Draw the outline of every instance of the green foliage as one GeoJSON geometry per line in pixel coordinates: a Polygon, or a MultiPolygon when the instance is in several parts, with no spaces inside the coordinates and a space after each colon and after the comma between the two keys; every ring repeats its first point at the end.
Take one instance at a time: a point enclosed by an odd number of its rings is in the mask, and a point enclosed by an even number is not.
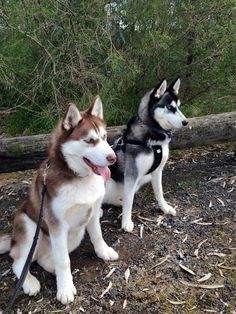
{"type": "Polygon", "coordinates": [[[12,134],[27,134],[48,132],[65,110],[66,104],[70,101],[75,101],[81,110],[92,101],[93,96],[99,93],[104,103],[106,120],[110,124],[123,124],[135,110],[142,95],[164,77],[170,81],[180,75],[182,81],[181,96],[185,114],[192,116],[235,110],[235,74],[236,28],[235,19],[236,15],[235,0],[204,1],[156,0],[141,1],[127,0],[117,0],[110,2],[99,0],[94,1],[58,0],[14,0],[0,2],[0,110],[10,109],[11,113],[5,124],[5,132],[12,134]]]}

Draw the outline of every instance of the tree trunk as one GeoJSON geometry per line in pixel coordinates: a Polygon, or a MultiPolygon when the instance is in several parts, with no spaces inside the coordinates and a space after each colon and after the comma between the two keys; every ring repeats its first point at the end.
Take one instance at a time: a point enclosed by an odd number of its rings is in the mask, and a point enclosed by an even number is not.
{"type": "MultiPolygon", "coordinates": [[[[170,145],[171,149],[179,149],[190,148],[199,146],[203,146],[236,140],[236,112],[229,112],[231,113],[226,113],[193,118],[189,119],[189,123],[188,126],[174,131],[174,138],[170,145]]],[[[4,138],[0,139],[0,172],[8,172],[36,168],[41,161],[47,156],[47,151],[50,141],[50,135],[43,135],[29,136],[10,138],[4,138]]],[[[120,134],[124,128],[124,126],[118,126],[116,127],[108,127],[108,136],[111,141],[120,134]]]]}

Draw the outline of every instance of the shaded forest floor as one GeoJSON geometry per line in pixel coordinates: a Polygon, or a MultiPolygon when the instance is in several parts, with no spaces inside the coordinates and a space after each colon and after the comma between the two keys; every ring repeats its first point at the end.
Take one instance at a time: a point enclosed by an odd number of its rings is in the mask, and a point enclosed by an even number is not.
{"type": "MultiPolygon", "coordinates": [[[[176,153],[169,161],[164,173],[164,189],[166,201],[177,206],[177,217],[166,216],[159,210],[154,198],[151,186],[147,185],[136,195],[133,212],[135,227],[133,234],[124,233],[120,228],[120,208],[106,207],[102,221],[102,227],[105,240],[119,252],[120,258],[117,262],[104,262],[96,256],[87,236],[82,244],[71,256],[72,272],[78,295],[71,306],[65,307],[56,301],[56,284],[54,276],[46,272],[36,264],[31,265],[32,273],[41,281],[41,291],[36,297],[29,297],[21,293],[14,306],[14,313],[96,313],[231,313],[236,314],[236,194],[236,163],[231,149],[215,145],[207,150],[192,150],[176,153]],[[104,296],[100,296],[109,285],[109,290],[104,296]]],[[[13,213],[25,197],[34,171],[9,174],[0,175],[0,230],[10,231],[13,213]]],[[[6,302],[16,281],[11,269],[11,258],[3,254],[0,258],[0,308],[4,308],[6,302]]]]}

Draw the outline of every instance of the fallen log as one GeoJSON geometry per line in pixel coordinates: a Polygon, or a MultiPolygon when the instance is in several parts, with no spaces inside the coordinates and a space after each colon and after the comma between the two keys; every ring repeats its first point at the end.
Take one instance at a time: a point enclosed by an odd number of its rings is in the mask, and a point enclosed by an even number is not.
{"type": "MultiPolygon", "coordinates": [[[[189,123],[188,126],[174,131],[174,139],[171,144],[171,149],[182,149],[221,143],[236,140],[236,111],[227,113],[193,118],[189,119],[189,123]]],[[[50,135],[46,134],[47,135],[23,136],[25,137],[4,138],[0,139],[0,172],[7,172],[30,169],[36,168],[41,161],[46,157],[48,148],[50,141],[50,135]]],[[[124,128],[124,126],[119,126],[115,127],[109,127],[108,131],[109,141],[120,134],[124,128]]]]}

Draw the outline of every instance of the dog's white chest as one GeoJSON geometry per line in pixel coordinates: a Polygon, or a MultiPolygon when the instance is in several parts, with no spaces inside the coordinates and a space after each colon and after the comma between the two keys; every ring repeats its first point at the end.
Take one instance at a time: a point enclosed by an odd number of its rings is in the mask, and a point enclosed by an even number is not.
{"type": "Polygon", "coordinates": [[[93,176],[75,180],[72,183],[63,185],[59,190],[55,198],[52,203],[52,208],[54,213],[59,220],[65,219],[70,226],[81,225],[85,224],[85,220],[89,219],[92,214],[92,212],[94,205],[99,199],[103,197],[105,193],[104,182],[101,176],[94,175],[93,176]]]}

